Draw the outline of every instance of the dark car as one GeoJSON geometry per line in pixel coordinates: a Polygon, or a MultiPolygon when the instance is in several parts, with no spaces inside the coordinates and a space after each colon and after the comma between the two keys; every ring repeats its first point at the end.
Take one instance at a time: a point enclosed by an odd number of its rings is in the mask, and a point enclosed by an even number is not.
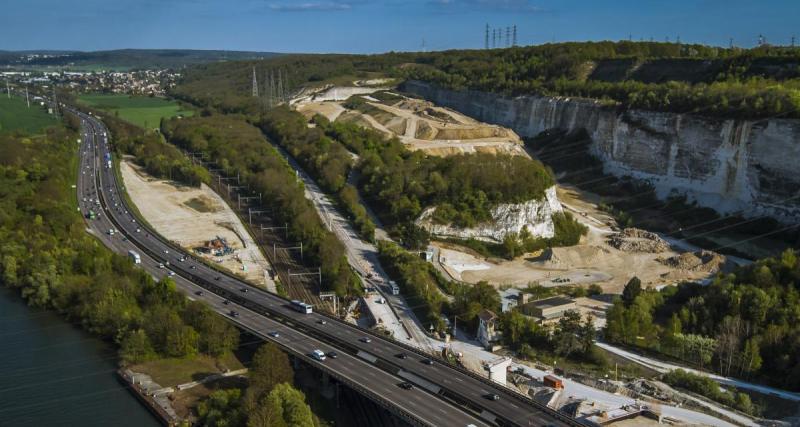
{"type": "Polygon", "coordinates": [[[247,293],[248,291],[248,289],[246,288],[241,288],[240,291],[244,293],[247,293]]]}
{"type": "Polygon", "coordinates": [[[412,384],[409,382],[403,382],[398,384],[399,387],[404,389],[407,390],[413,389],[413,384],[412,384]]]}
{"type": "Polygon", "coordinates": [[[195,292],[196,295],[201,296],[205,293],[204,292],[199,290],[195,292]]]}
{"type": "Polygon", "coordinates": [[[224,300],[223,303],[225,305],[229,305],[230,303],[230,301],[228,300],[224,300]]]}
{"type": "Polygon", "coordinates": [[[239,313],[237,311],[231,310],[230,313],[231,316],[234,317],[239,317],[239,313]]]}
{"type": "Polygon", "coordinates": [[[219,281],[221,278],[221,276],[217,276],[216,275],[215,280],[219,281]]]}
{"type": "Polygon", "coordinates": [[[407,359],[408,357],[409,356],[405,353],[400,353],[396,355],[397,358],[402,359],[407,359]]]}
{"type": "Polygon", "coordinates": [[[423,359],[422,362],[423,363],[427,365],[432,365],[434,364],[433,360],[429,359],[423,359]]]}
{"type": "Polygon", "coordinates": [[[371,342],[371,338],[367,337],[363,337],[359,339],[359,340],[364,343],[369,343],[371,342]]]}
{"type": "Polygon", "coordinates": [[[338,355],[335,351],[331,351],[327,353],[327,357],[332,358],[330,359],[335,359],[339,356],[338,355]]]}
{"type": "Polygon", "coordinates": [[[500,399],[499,395],[492,393],[488,394],[487,393],[484,397],[489,400],[496,401],[500,399]]]}

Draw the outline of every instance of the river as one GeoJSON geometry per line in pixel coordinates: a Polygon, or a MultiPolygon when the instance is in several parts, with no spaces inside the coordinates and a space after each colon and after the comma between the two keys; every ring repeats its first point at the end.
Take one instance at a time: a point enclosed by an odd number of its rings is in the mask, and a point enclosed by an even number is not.
{"type": "Polygon", "coordinates": [[[113,346],[68,323],[56,313],[28,307],[15,291],[0,286],[0,426],[112,426],[160,427],[158,420],[116,379],[116,352],[113,346]]]}

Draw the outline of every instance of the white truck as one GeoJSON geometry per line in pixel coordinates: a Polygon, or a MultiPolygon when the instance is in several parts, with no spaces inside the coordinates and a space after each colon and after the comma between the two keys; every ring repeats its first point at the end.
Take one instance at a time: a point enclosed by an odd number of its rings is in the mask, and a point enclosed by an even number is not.
{"type": "Polygon", "coordinates": [[[130,257],[134,264],[141,264],[141,259],[140,255],[136,252],[132,250],[129,250],[128,253],[129,259],[130,257]]]}
{"type": "Polygon", "coordinates": [[[324,361],[326,358],[326,356],[324,352],[318,349],[314,350],[313,350],[311,354],[312,357],[319,361],[324,361]]]}

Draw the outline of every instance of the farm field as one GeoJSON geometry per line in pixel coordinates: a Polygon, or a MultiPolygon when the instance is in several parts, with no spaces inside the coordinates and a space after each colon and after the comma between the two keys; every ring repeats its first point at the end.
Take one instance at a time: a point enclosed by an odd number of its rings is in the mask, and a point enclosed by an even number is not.
{"type": "Polygon", "coordinates": [[[117,115],[122,119],[138,126],[146,128],[155,128],[159,126],[162,118],[168,118],[180,115],[191,116],[192,110],[184,110],[177,102],[155,97],[138,97],[121,94],[89,94],[79,96],[78,101],[90,107],[107,111],[117,115]]]}
{"type": "Polygon", "coordinates": [[[28,108],[24,99],[12,96],[9,100],[4,94],[0,99],[0,133],[9,132],[19,130],[32,134],[38,133],[44,128],[55,123],[53,117],[48,114],[46,109],[38,104],[31,103],[31,107],[28,108]]]}

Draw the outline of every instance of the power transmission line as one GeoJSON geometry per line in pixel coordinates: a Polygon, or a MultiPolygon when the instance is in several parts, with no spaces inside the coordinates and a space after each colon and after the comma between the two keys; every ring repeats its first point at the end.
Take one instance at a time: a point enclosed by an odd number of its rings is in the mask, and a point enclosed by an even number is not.
{"type": "Polygon", "coordinates": [[[257,79],[256,74],[256,68],[257,67],[253,66],[252,71],[252,96],[257,98],[259,95],[257,79]]]}
{"type": "Polygon", "coordinates": [[[488,22],[485,27],[485,36],[484,45],[485,49],[489,49],[489,27],[488,22]]]}

